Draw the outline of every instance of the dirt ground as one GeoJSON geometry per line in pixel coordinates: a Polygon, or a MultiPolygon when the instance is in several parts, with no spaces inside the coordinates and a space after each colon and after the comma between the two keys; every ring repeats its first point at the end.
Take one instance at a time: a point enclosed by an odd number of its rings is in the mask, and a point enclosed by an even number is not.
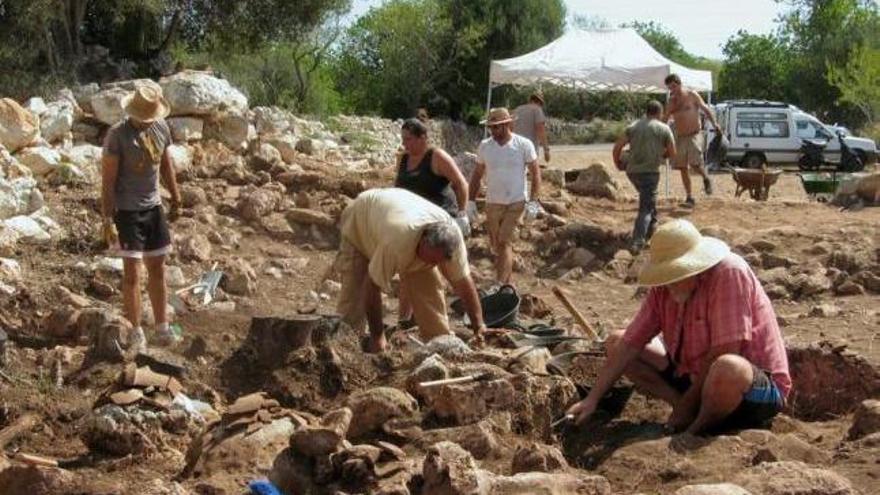
{"type": "MultiPolygon", "coordinates": [[[[284,406],[319,415],[338,406],[354,390],[402,382],[409,370],[399,350],[380,356],[363,356],[350,335],[334,346],[346,370],[341,379],[328,384],[320,356],[298,354],[285,366],[266,371],[240,355],[253,315],[283,316],[306,310],[332,315],[335,296],[321,285],[335,255],[332,244],[271,233],[258,226],[217,220],[235,213],[201,204],[184,213],[191,221],[175,228],[178,238],[225,228],[241,236],[239,242],[214,246],[212,259],[199,262],[172,255],[168,263],[180,266],[191,281],[214,262],[239,257],[249,262],[256,273],[256,292],[249,296],[222,296],[236,303],[234,310],[200,309],[175,316],[183,328],[184,342],[174,350],[183,357],[197,339],[206,349],[195,358],[185,358],[187,391],[193,396],[227,405],[243,394],[264,389],[284,406]],[[266,273],[272,266],[283,270],[280,279],[266,273]]],[[[84,482],[78,493],[144,493],[150,482],[173,479],[181,470],[189,439],[171,436],[151,455],[115,457],[91,453],[81,438],[83,424],[98,395],[115,380],[123,365],[107,363],[65,369],[65,385],[56,390],[48,371],[38,364],[38,355],[57,344],[83,347],[83,342],[60,341],[44,336],[41,322],[56,306],[53,289],[60,284],[78,294],[93,295],[95,279],[118,287],[119,274],[103,274],[76,267],[78,262],[89,264],[103,254],[97,241],[95,188],[85,187],[44,191],[54,217],[69,233],[66,239],[46,245],[24,248],[16,253],[26,280],[17,296],[3,296],[0,320],[16,344],[4,372],[14,381],[0,380],[0,428],[25,412],[35,412],[42,418],[38,427],[6,447],[9,452],[21,451],[59,459],[84,482]]],[[[677,175],[661,182],[660,219],[682,217],[725,240],[741,255],[753,254],[756,239],[772,243],[772,253],[799,267],[825,264],[830,253],[844,251],[880,264],[880,207],[847,212],[807,197],[796,174],[785,173],[764,203],[734,196],[734,182],[728,174],[714,174],[715,194],[708,198],[698,192],[696,209],[682,208],[683,191],[677,175]],[[814,248],[820,244],[827,247],[825,255],[814,248]]],[[[546,198],[569,204],[565,222],[593,224],[609,234],[604,246],[595,247],[596,263],[562,276],[553,266],[565,244],[546,219],[524,226],[516,249],[518,259],[514,282],[520,294],[531,294],[550,306],[548,321],[576,334],[572,318],[550,292],[558,283],[592,324],[604,333],[625,326],[641,302],[637,287],[612,266],[613,255],[623,249],[637,209],[635,194],[622,174],[615,175],[628,196],[616,201],[575,196],[548,185],[546,198]]],[[[709,438],[679,457],[663,455],[670,439],[661,430],[669,407],[635,393],[617,419],[606,418],[555,440],[572,466],[607,477],[615,493],[669,493],[688,483],[726,481],[753,462],[750,457],[734,461],[728,453],[741,447],[740,437],[709,438]]],[[[811,296],[778,298],[773,301],[789,348],[822,344],[865,360],[875,373],[880,369],[880,298],[874,291],[845,297],[826,291],[811,296]],[[820,316],[814,308],[823,303],[832,304],[839,310],[831,317],[820,316]]],[[[807,420],[794,409],[774,423],[773,433],[795,439],[773,451],[776,458],[800,460],[830,469],[848,478],[859,494],[880,493],[879,447],[856,447],[844,441],[857,402],[868,397],[853,395],[849,404],[819,420],[807,420]]],[[[244,493],[244,482],[267,474],[251,466],[212,480],[209,488],[199,479],[181,479],[179,485],[195,493],[244,493]]],[[[569,169],[583,167],[598,159],[610,163],[609,147],[555,149],[552,165],[569,169]]],[[[483,230],[479,229],[469,244],[475,279],[486,288],[494,279],[483,230]]],[[[534,439],[510,433],[497,457],[480,463],[489,470],[508,471],[510,451],[534,439]]],[[[337,194],[311,190],[313,208],[331,211],[338,207],[337,194]]],[[[228,186],[195,179],[183,184],[205,190],[210,198],[223,198],[228,186]]],[[[369,185],[380,185],[383,174],[360,176],[369,185]]],[[[394,303],[389,301],[386,322],[395,323],[394,303]]],[[[122,299],[117,290],[106,301],[118,307],[122,299]]]]}

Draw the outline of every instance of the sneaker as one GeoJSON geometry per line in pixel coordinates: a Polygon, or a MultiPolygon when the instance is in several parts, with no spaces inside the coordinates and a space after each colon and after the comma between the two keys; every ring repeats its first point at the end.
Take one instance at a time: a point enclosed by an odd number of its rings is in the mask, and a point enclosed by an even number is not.
{"type": "Polygon", "coordinates": [[[713,186],[711,181],[709,177],[704,177],[703,180],[704,191],[706,195],[712,195],[713,193],[713,186]]]}
{"type": "Polygon", "coordinates": [[[161,327],[156,329],[154,335],[154,343],[158,346],[163,347],[167,347],[175,344],[182,340],[180,336],[175,333],[170,327],[167,326],[163,328],[161,327]]]}
{"type": "Polygon", "coordinates": [[[689,208],[694,208],[695,206],[695,201],[693,197],[688,197],[685,201],[685,202],[681,204],[681,206],[689,208]]]}
{"type": "Polygon", "coordinates": [[[136,327],[132,332],[129,347],[131,349],[136,353],[146,352],[147,348],[147,341],[144,333],[142,327],[136,327]]]}

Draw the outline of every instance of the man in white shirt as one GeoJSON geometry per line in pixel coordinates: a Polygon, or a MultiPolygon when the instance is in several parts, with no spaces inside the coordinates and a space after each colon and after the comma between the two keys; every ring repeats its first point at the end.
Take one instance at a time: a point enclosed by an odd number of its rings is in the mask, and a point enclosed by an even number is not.
{"type": "Polygon", "coordinates": [[[489,118],[481,122],[489,128],[491,136],[479,143],[477,164],[471,178],[469,190],[470,201],[467,207],[472,215],[476,211],[474,202],[481,188],[482,177],[486,174],[486,227],[496,259],[495,265],[498,282],[508,284],[512,275],[513,257],[512,240],[525,209],[526,200],[537,201],[541,183],[541,177],[534,146],[530,140],[512,132],[514,119],[506,108],[490,109],[489,118]],[[531,195],[527,191],[526,172],[528,168],[531,184],[531,195]]]}

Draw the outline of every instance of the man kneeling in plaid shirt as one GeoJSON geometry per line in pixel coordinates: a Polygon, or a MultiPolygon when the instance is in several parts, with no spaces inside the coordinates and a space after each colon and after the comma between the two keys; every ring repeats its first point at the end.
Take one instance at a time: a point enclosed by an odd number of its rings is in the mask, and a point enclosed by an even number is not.
{"type": "Polygon", "coordinates": [[[613,333],[606,341],[607,360],[588,396],[567,410],[579,424],[596,411],[599,401],[624,374],[642,390],[671,404],[674,408],[666,424],[670,429],[694,434],[763,426],[781,410],[792,386],[783,339],[770,301],[748,264],[722,241],[704,236],[687,220],[674,220],[659,227],[650,241],[650,257],[639,276],[639,283],[650,288],[637,314],[626,330],[613,333]]]}

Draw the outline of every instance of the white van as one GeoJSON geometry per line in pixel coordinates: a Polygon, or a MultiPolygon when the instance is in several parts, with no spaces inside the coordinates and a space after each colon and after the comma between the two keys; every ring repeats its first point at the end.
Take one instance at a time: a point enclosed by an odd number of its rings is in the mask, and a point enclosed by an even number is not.
{"type": "MultiPolygon", "coordinates": [[[[774,165],[796,164],[801,155],[802,138],[827,141],[825,152],[825,160],[837,164],[840,160],[840,142],[831,128],[798,108],[784,103],[759,100],[737,100],[719,103],[715,107],[717,121],[730,142],[726,158],[731,163],[748,168],[759,168],[764,162],[774,165]]],[[[846,136],[844,142],[866,163],[872,163],[877,157],[876,144],[871,139],[846,136]]],[[[706,143],[710,142],[713,135],[709,134],[706,143]]]]}

